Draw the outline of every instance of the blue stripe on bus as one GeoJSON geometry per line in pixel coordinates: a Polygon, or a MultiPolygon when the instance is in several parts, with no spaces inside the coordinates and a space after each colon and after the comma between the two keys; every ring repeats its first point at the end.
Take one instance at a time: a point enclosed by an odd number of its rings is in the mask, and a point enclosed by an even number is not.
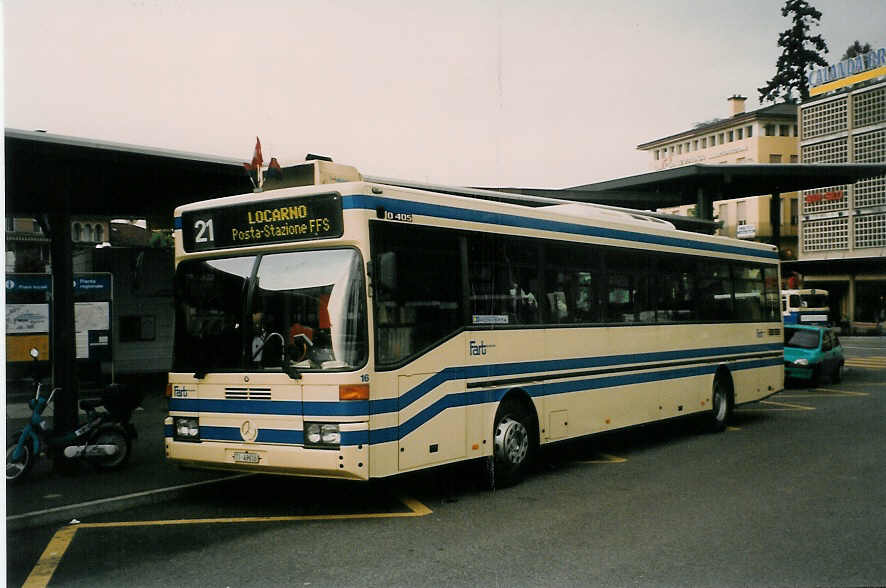
{"type": "Polygon", "coordinates": [[[252,401],[247,400],[170,398],[168,401],[169,411],[262,414],[273,415],[344,416],[355,416],[368,415],[369,405],[368,401],[335,401],[325,402],[273,401],[264,400],[252,401]]]}
{"type": "Polygon", "coordinates": [[[274,415],[296,415],[300,417],[303,413],[301,401],[268,401],[264,400],[254,401],[245,400],[170,398],[168,404],[170,411],[198,412],[229,413],[240,413],[274,415]]]}
{"type": "Polygon", "coordinates": [[[174,220],[173,225],[174,230],[178,230],[182,229],[182,218],[180,217],[174,217],[174,220]]]}
{"type": "Polygon", "coordinates": [[[767,259],[778,260],[778,252],[770,250],[760,250],[742,246],[718,243],[700,242],[683,238],[643,233],[618,229],[610,229],[565,222],[534,218],[508,214],[488,212],[448,206],[363,195],[351,195],[342,197],[343,209],[363,209],[374,210],[380,207],[391,213],[411,214],[464,221],[573,234],[602,238],[624,240],[636,242],[693,249],[712,252],[736,254],[767,259]]]}
{"type": "MultiPolygon", "coordinates": [[[[701,366],[635,374],[629,374],[563,382],[538,384],[521,387],[532,397],[537,397],[574,392],[581,392],[634,384],[668,380],[715,373],[719,366],[714,365],[701,366]]],[[[500,401],[511,388],[502,388],[470,393],[451,394],[441,399],[398,426],[370,431],[370,443],[375,444],[400,440],[426,423],[448,408],[466,406],[500,401]]],[[[782,365],[783,357],[729,363],[732,371],[782,365]]]]}
{"type": "MultiPolygon", "coordinates": [[[[238,413],[276,415],[317,416],[321,417],[374,415],[397,412],[409,406],[448,381],[478,378],[534,374],[539,373],[688,359],[710,358],[715,360],[716,356],[765,351],[774,351],[782,349],[782,343],[772,343],[705,349],[695,349],[555,360],[546,360],[475,366],[462,366],[446,368],[426,379],[397,398],[367,401],[350,401],[308,402],[290,401],[199,399],[169,398],[169,410],[187,412],[238,413]]],[[[636,369],[644,369],[639,364],[636,369]]]]}
{"type": "MultiPolygon", "coordinates": [[[[431,376],[396,399],[375,400],[370,403],[371,414],[380,414],[397,411],[407,407],[447,381],[451,380],[520,375],[548,372],[615,366],[687,359],[711,358],[715,360],[717,356],[766,351],[776,351],[784,348],[781,342],[768,344],[748,345],[703,349],[682,350],[555,360],[546,360],[477,366],[467,366],[447,368],[431,376]]],[[[636,369],[643,369],[643,365],[638,365],[636,369]]],[[[548,377],[557,377],[554,373],[548,377]]]]}
{"type": "MultiPolygon", "coordinates": [[[[502,388],[449,394],[439,399],[400,425],[368,431],[342,432],[342,445],[377,444],[400,440],[434,418],[447,409],[500,401],[511,388],[502,388]]],[[[534,384],[522,387],[531,397],[538,397],[577,392],[588,392],[593,390],[712,374],[720,367],[714,364],[661,370],[654,372],[635,373],[560,382],[534,384]]],[[[257,443],[304,444],[303,432],[298,430],[260,429],[257,443]]],[[[201,440],[212,441],[241,441],[239,428],[233,427],[200,426],[201,440]]],[[[734,371],[783,365],[783,357],[730,362],[729,368],[734,371]]],[[[164,426],[164,435],[172,437],[172,426],[164,426]]]]}

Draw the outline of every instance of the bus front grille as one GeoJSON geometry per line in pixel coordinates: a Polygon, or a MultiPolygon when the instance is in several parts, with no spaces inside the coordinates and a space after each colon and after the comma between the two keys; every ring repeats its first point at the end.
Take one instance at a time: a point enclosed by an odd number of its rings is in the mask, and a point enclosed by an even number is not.
{"type": "Polygon", "coordinates": [[[230,400],[271,400],[271,392],[270,388],[254,388],[239,387],[235,388],[225,388],[225,399],[230,400]]]}

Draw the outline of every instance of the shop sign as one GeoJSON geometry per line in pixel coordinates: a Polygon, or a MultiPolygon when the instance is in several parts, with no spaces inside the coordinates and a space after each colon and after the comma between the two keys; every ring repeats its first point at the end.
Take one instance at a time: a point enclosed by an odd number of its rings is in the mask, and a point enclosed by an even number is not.
{"type": "Polygon", "coordinates": [[[813,204],[825,201],[838,201],[844,198],[844,191],[829,191],[831,192],[819,193],[806,194],[803,201],[807,204],[813,204]]]}
{"type": "MultiPolygon", "coordinates": [[[[807,78],[810,89],[834,82],[886,66],[886,48],[879,48],[864,54],[838,62],[827,67],[809,70],[807,78]]],[[[862,80],[847,80],[847,84],[856,82],[862,80]]]]}
{"type": "Polygon", "coordinates": [[[752,224],[745,224],[743,225],[738,225],[736,233],[737,238],[742,239],[750,239],[756,237],[756,226],[752,224]]]}

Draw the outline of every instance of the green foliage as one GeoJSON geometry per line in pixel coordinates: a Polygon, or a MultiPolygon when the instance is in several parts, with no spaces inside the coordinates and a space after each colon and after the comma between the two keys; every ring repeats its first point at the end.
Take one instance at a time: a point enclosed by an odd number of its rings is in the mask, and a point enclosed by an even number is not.
{"type": "Polygon", "coordinates": [[[827,46],[821,35],[810,35],[811,26],[819,26],[822,13],[813,7],[805,0],[787,0],[781,10],[783,16],[791,18],[792,26],[779,34],[777,45],[783,49],[776,62],[776,75],[758,90],[761,101],[776,102],[780,100],[791,103],[798,101],[794,95],[795,90],[801,101],[809,97],[809,84],[805,72],[814,65],[823,66],[829,65],[819,52],[828,53],[827,46]]]}
{"type": "Polygon", "coordinates": [[[154,248],[160,248],[169,249],[174,248],[174,238],[171,231],[165,230],[153,230],[148,246],[154,248]]]}
{"type": "Polygon", "coordinates": [[[864,43],[863,45],[857,40],[855,40],[852,45],[847,48],[840,60],[841,61],[852,58],[862,55],[871,51],[872,49],[870,43],[864,43]]]}

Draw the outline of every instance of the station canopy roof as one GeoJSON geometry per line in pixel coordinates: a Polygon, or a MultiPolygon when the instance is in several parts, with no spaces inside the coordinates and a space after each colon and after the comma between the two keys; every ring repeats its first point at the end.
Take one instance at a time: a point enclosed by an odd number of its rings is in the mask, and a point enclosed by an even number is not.
{"type": "MultiPolygon", "coordinates": [[[[70,198],[71,215],[102,215],[151,218],[153,226],[171,226],[173,209],[179,205],[209,198],[252,192],[252,186],[242,167],[242,160],[58,135],[37,131],[5,129],[6,215],[35,216],[51,210],[59,204],[61,198],[70,198]]],[[[451,188],[399,181],[391,182],[400,185],[431,188],[455,194],[469,195],[476,190],[587,202],[644,210],[698,202],[699,190],[714,200],[845,184],[886,173],[886,163],[874,164],[697,164],[562,189],[530,188],[451,188]]]]}

